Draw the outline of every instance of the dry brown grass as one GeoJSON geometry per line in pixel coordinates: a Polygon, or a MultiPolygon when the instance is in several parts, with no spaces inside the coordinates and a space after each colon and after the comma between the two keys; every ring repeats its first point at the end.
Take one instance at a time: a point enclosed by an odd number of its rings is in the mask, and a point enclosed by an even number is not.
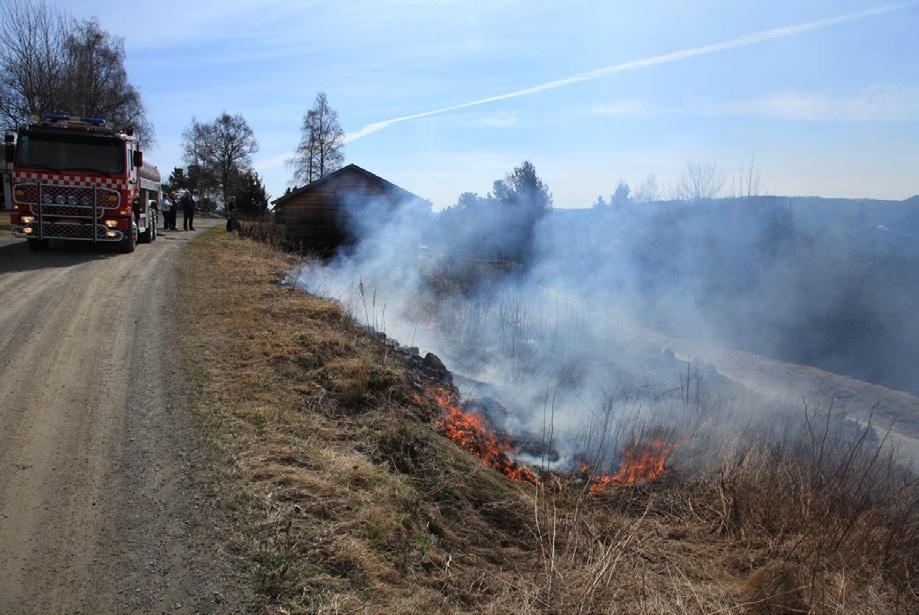
{"type": "Polygon", "coordinates": [[[252,239],[273,247],[279,249],[287,248],[287,243],[284,226],[263,218],[244,218],[234,220],[235,229],[240,237],[252,239]]]}
{"type": "Polygon", "coordinates": [[[597,498],[576,480],[534,486],[515,483],[474,459],[437,433],[430,420],[430,410],[414,403],[413,375],[403,357],[353,323],[338,306],[276,283],[297,261],[265,245],[214,230],[193,242],[180,265],[180,317],[194,407],[213,447],[227,519],[227,540],[243,561],[258,599],[244,607],[254,611],[318,613],[725,613],[758,612],[890,612],[898,606],[881,579],[875,585],[833,563],[820,571],[821,603],[807,603],[814,580],[786,547],[793,538],[755,529],[764,516],[733,514],[724,502],[724,492],[745,485],[756,476],[752,465],[736,467],[719,485],[718,478],[683,479],[677,472],[642,487],[614,486],[597,498]]]}

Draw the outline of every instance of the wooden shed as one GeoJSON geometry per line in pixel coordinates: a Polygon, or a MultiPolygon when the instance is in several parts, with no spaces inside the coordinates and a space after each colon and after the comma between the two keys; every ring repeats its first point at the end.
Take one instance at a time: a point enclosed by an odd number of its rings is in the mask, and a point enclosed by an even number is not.
{"type": "Polygon", "coordinates": [[[301,245],[306,249],[330,250],[355,239],[354,227],[364,221],[372,225],[399,207],[416,208],[420,214],[428,214],[432,211],[430,202],[354,164],[350,164],[273,201],[276,220],[284,225],[287,241],[293,245],[301,245]]]}

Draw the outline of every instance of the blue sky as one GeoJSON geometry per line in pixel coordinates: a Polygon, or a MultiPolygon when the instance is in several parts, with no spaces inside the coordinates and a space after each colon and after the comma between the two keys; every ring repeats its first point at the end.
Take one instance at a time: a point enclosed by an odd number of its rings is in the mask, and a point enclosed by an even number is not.
{"type": "Polygon", "coordinates": [[[487,192],[492,182],[522,160],[532,160],[562,207],[588,207],[599,193],[609,194],[621,177],[635,187],[652,172],[664,192],[689,158],[715,162],[730,176],[754,157],[767,193],[902,199],[919,191],[919,3],[852,0],[736,0],[576,2],[488,1],[319,2],[256,0],[125,2],[97,0],[61,3],[77,17],[98,16],[104,27],[126,39],[129,75],[142,92],[156,128],[157,146],[147,153],[165,172],[181,163],[180,134],[193,116],[208,121],[224,110],[245,115],[262,146],[254,161],[274,197],[282,193],[291,176],[283,162],[299,141],[301,117],[318,91],[325,90],[347,133],[364,136],[346,144],[345,158],[433,201],[437,209],[452,204],[462,191],[487,192]],[[362,130],[373,124],[515,92],[603,68],[717,44],[745,35],[814,22],[811,29],[672,61],[661,61],[504,99],[394,123],[376,131],[362,130]],[[884,10],[830,23],[823,20],[880,9],[884,10]]]}

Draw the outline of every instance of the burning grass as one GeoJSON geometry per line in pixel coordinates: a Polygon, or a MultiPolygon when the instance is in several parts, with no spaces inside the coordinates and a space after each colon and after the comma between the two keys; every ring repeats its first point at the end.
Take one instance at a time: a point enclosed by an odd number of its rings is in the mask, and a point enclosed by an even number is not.
{"type": "Polygon", "coordinates": [[[619,470],[613,475],[595,475],[588,464],[582,464],[581,472],[589,477],[590,489],[591,493],[598,494],[605,493],[608,486],[613,483],[629,485],[656,479],[664,474],[667,462],[673,452],[678,448],[679,444],[658,437],[645,441],[635,441],[630,443],[623,452],[619,470]]]}
{"type": "MultiPolygon", "coordinates": [[[[518,451],[507,438],[499,438],[495,430],[489,425],[485,417],[461,410],[457,394],[439,386],[428,392],[428,396],[441,415],[437,418],[437,426],[440,432],[463,449],[477,457],[487,466],[514,480],[528,482],[535,485],[540,482],[532,470],[512,460],[518,451]]],[[[415,399],[424,404],[423,398],[419,396],[415,399]]]]}
{"type": "MultiPolygon", "coordinates": [[[[528,467],[513,460],[520,453],[508,435],[502,435],[483,415],[463,410],[457,394],[443,387],[436,387],[426,391],[426,398],[416,394],[416,402],[429,403],[437,410],[438,416],[436,420],[439,431],[466,451],[480,459],[485,465],[514,480],[538,485],[541,481],[537,473],[528,467]]],[[[636,438],[626,446],[623,452],[619,469],[615,474],[596,474],[586,462],[581,464],[579,476],[587,480],[590,492],[596,495],[605,493],[608,485],[615,483],[629,485],[653,480],[663,475],[670,455],[679,447],[679,443],[668,441],[664,435],[646,439],[636,438]]],[[[566,473],[553,473],[543,469],[542,474],[555,482],[573,480],[573,476],[566,473]]]]}
{"type": "Polygon", "coordinates": [[[257,599],[245,608],[254,612],[351,613],[738,613],[742,612],[905,613],[916,608],[917,494],[910,476],[897,472],[878,451],[878,442],[847,433],[830,416],[809,414],[800,431],[763,438],[760,431],[720,440],[635,429],[614,469],[551,477],[514,462],[515,444],[449,394],[438,396],[411,362],[349,319],[339,306],[276,283],[297,261],[257,243],[213,230],[194,242],[180,265],[180,315],[193,404],[212,445],[222,481],[219,492],[228,518],[227,544],[243,561],[257,599]],[[202,275],[197,263],[208,263],[208,275],[202,275]]]}

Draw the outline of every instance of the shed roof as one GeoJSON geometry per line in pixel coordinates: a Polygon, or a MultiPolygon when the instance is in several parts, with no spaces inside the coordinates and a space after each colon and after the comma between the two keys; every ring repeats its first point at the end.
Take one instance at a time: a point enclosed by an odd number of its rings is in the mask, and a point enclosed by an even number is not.
{"type": "Polygon", "coordinates": [[[302,187],[271,201],[273,205],[282,205],[288,200],[298,195],[312,191],[334,181],[338,178],[349,173],[358,173],[372,182],[377,183],[393,194],[406,201],[414,200],[427,202],[427,200],[398,186],[379,176],[355,164],[349,164],[314,181],[302,187]]]}

